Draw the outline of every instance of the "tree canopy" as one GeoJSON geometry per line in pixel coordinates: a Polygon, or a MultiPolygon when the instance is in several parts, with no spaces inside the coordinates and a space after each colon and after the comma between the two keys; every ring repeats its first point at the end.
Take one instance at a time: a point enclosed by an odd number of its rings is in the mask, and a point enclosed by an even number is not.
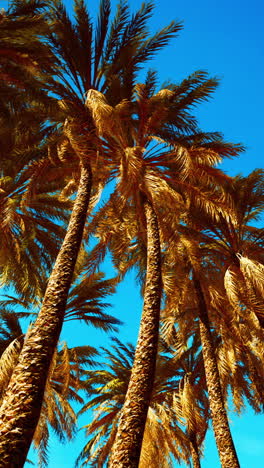
{"type": "Polygon", "coordinates": [[[230,429],[228,403],[232,397],[235,410],[240,413],[246,402],[257,413],[263,413],[264,263],[263,248],[264,232],[259,222],[264,208],[264,178],[262,169],[256,169],[248,175],[230,176],[219,168],[223,160],[240,156],[245,149],[242,143],[226,141],[221,132],[201,130],[195,109],[210,99],[220,81],[203,70],[197,70],[182,80],[174,79],[160,86],[158,72],[147,68],[148,62],[174,39],[183,27],[177,20],[152,34],[147,25],[153,13],[154,2],[146,2],[133,14],[127,2],[122,0],[114,8],[109,0],[101,0],[95,21],[84,0],[74,0],[72,12],[61,0],[11,0],[7,9],[0,12],[0,158],[0,278],[2,290],[0,305],[0,454],[2,467],[24,467],[31,444],[38,450],[40,467],[49,466],[48,453],[52,429],[62,443],[77,436],[78,415],[87,415],[86,431],[87,443],[76,457],[78,466],[121,468],[172,468],[176,461],[195,468],[202,467],[205,435],[212,424],[222,468],[239,468],[239,458],[230,429]],[[110,308],[112,296],[134,268],[143,302],[137,345],[127,344],[122,335],[122,324],[133,307],[133,297],[129,297],[121,321],[110,308]],[[76,321],[80,322],[86,338],[75,347],[59,341],[65,321],[74,335],[76,321]],[[93,348],[89,340],[95,328],[114,336],[111,346],[93,348]]]}

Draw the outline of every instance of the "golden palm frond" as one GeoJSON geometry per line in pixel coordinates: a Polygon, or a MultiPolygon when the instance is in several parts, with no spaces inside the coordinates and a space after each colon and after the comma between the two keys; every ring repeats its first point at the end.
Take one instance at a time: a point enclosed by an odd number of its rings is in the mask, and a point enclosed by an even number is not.
{"type": "Polygon", "coordinates": [[[260,293],[263,298],[264,295],[264,265],[256,261],[254,261],[250,259],[239,254],[238,255],[241,270],[246,279],[251,282],[259,293],[260,293]]]}
{"type": "Polygon", "coordinates": [[[0,360],[0,401],[2,399],[4,392],[7,387],[15,366],[18,360],[20,352],[22,348],[24,339],[23,334],[22,336],[14,339],[8,346],[2,354],[0,360]]]}
{"type": "Polygon", "coordinates": [[[226,293],[228,297],[229,300],[234,307],[239,313],[239,302],[240,304],[239,297],[239,288],[238,284],[237,277],[233,271],[230,268],[226,270],[224,278],[224,282],[226,293]]]}

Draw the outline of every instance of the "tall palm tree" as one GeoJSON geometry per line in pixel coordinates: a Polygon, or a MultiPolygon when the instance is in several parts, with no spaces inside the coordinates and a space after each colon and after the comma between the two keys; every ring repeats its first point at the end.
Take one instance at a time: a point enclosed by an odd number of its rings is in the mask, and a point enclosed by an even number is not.
{"type": "MultiPolygon", "coordinates": [[[[170,248],[170,255],[167,260],[168,265],[172,271],[170,282],[168,309],[172,306],[174,309],[178,307],[184,314],[184,307],[186,307],[186,300],[190,310],[193,308],[192,302],[197,304],[196,315],[196,321],[198,318],[199,332],[197,329],[197,325],[193,322],[191,329],[200,335],[206,379],[206,384],[208,391],[208,396],[214,431],[217,446],[222,466],[228,467],[235,466],[239,466],[237,456],[229,426],[217,363],[217,359],[208,311],[208,299],[204,292],[204,288],[211,288],[210,278],[212,274],[210,262],[206,263],[203,257],[199,255],[199,249],[198,245],[199,234],[189,228],[189,237],[187,237],[188,228],[189,226],[185,224],[182,228],[179,226],[178,230],[182,231],[181,236],[177,235],[177,239],[175,243],[171,242],[170,248]],[[176,264],[176,272],[181,273],[182,287],[183,291],[177,293],[177,289],[173,288],[173,280],[179,282],[173,271],[176,264]]],[[[186,340],[187,336],[188,325],[184,324],[184,328],[181,332],[186,340]]],[[[188,314],[188,308],[185,314],[188,314]]]]}
{"type": "MultiPolygon", "coordinates": [[[[70,143],[80,160],[80,168],[81,176],[77,194],[66,235],[49,280],[42,308],[36,322],[29,332],[10,382],[1,410],[0,428],[5,437],[0,448],[2,460],[5,466],[15,463],[19,466],[23,465],[40,413],[48,369],[61,331],[68,292],[72,279],[75,265],[80,246],[90,198],[92,179],[91,160],[97,153],[90,134],[91,124],[84,106],[76,108],[73,104],[75,121],[65,122],[64,132],[70,143]],[[24,393],[30,380],[30,392],[24,393]],[[8,414],[7,408],[12,408],[12,413],[8,414]],[[77,136],[81,127],[82,132],[77,136]],[[78,131],[76,133],[76,119],[78,131]]],[[[92,62],[96,74],[104,75],[107,84],[107,73],[110,63],[118,64],[115,74],[119,78],[127,67],[126,55],[122,57],[123,46],[131,50],[131,44],[137,38],[137,46],[130,55],[130,80],[134,77],[142,63],[170,40],[181,27],[175,22],[149,39],[146,28],[146,22],[152,9],[152,4],[145,4],[140,11],[129,20],[128,11],[123,5],[119,9],[110,29],[110,42],[106,43],[106,54],[105,69],[97,59],[103,55],[109,15],[109,1],[103,1],[100,10],[99,21],[94,44],[92,43],[90,18],[82,1],[75,1],[77,19],[75,27],[65,29],[64,42],[71,73],[73,68],[72,59],[75,55],[75,48],[69,57],[67,38],[73,28],[81,50],[86,47],[85,60],[85,72],[90,69],[92,62]],[[109,47],[113,42],[113,38],[116,42],[113,55],[109,47]]],[[[69,102],[64,100],[60,103],[67,117],[72,109],[73,89],[50,80],[53,92],[62,97],[70,97],[69,102]]],[[[65,19],[65,10],[60,2],[56,2],[50,14],[58,18],[57,26],[61,27],[65,19]]],[[[62,44],[58,44],[56,25],[51,40],[59,57],[63,56],[62,44]]],[[[121,87],[130,84],[124,79],[121,83],[121,87]]],[[[79,69],[72,74],[79,77],[79,69]]],[[[82,60],[80,69],[84,71],[82,60]]],[[[63,73],[60,77],[63,82],[63,73]]]]}
{"type": "MultiPolygon", "coordinates": [[[[241,339],[240,326],[231,323],[232,337],[227,333],[223,332],[223,323],[225,319],[222,309],[224,302],[219,299],[220,306],[216,307],[216,313],[221,314],[220,327],[218,331],[220,337],[216,341],[213,335],[215,325],[210,318],[214,312],[210,303],[213,301],[214,287],[212,275],[208,267],[208,277],[203,269],[197,276],[197,269],[193,276],[193,285],[197,298],[199,326],[203,355],[210,407],[215,437],[222,466],[239,466],[239,463],[230,430],[225,403],[228,385],[232,390],[235,407],[240,410],[242,405],[243,393],[251,405],[254,400],[253,407],[259,411],[261,407],[261,398],[258,394],[258,387],[259,378],[263,373],[263,365],[258,359],[258,353],[254,353],[254,344],[255,339],[254,332],[252,338],[247,340],[248,349],[241,339]]],[[[234,312],[230,311],[229,317],[234,317],[234,312]]]]}
{"type": "MultiPolygon", "coordinates": [[[[228,264],[238,263],[235,250],[238,246],[250,249],[254,252],[261,251],[261,231],[255,241],[254,234],[258,232],[257,228],[244,226],[242,222],[252,220],[263,208],[263,192],[261,188],[263,181],[260,173],[255,172],[248,178],[237,178],[228,185],[228,190],[232,195],[234,201],[233,216],[228,219],[221,216],[212,222],[209,215],[192,212],[189,218],[191,228],[182,226],[178,229],[183,230],[180,242],[185,243],[191,263],[192,273],[186,269],[188,283],[191,274],[198,303],[197,314],[199,318],[201,339],[202,343],[211,411],[216,439],[221,460],[223,466],[238,466],[237,460],[229,427],[224,402],[225,395],[226,379],[231,383],[228,376],[220,382],[216,351],[211,329],[212,324],[209,318],[209,310],[218,306],[217,313],[227,318],[227,311],[231,309],[223,299],[223,292],[220,286],[223,281],[223,272],[228,264]],[[214,294],[217,300],[212,296],[215,286],[213,277],[217,286],[214,294]],[[183,240],[189,229],[189,235],[183,240]],[[197,232],[192,228],[195,225],[197,232]],[[217,306],[211,306],[216,302],[217,306]],[[252,238],[249,232],[253,233],[252,238]]],[[[262,398],[259,384],[262,373],[262,367],[258,361],[258,354],[253,344],[259,341],[259,331],[253,321],[245,318],[251,315],[250,306],[247,314],[241,307],[239,311],[235,300],[235,306],[229,317],[231,330],[236,341],[234,348],[238,346],[243,349],[243,354],[233,351],[233,369],[228,366],[227,362],[230,361],[231,349],[229,344],[229,359],[224,358],[225,362],[224,367],[235,377],[230,387],[234,388],[235,402],[237,407],[241,406],[241,401],[239,385],[243,382],[240,365],[234,366],[235,359],[245,363],[246,371],[251,381],[257,399],[253,406],[258,411],[262,398]],[[249,321],[253,323],[251,327],[252,339],[241,339],[241,331],[244,326],[242,322],[249,321]],[[241,323],[236,324],[238,315],[241,323]],[[248,344],[248,350],[244,344],[248,344]]],[[[253,401],[248,382],[244,381],[243,390],[252,405],[253,401]]],[[[233,306],[236,290],[229,288],[229,293],[233,306]]],[[[224,318],[220,321],[219,333],[223,336],[224,318]]],[[[179,258],[175,257],[176,247],[175,245],[171,256],[175,258],[174,263],[179,262],[179,258]]],[[[225,337],[230,344],[230,333],[225,332],[225,337]]],[[[186,258],[185,264],[189,263],[186,258]]],[[[226,343],[222,349],[226,348],[226,343]]]]}
{"type": "MultiPolygon", "coordinates": [[[[211,165],[221,159],[221,155],[235,154],[240,150],[239,146],[224,144],[216,134],[206,135],[198,131],[195,119],[187,112],[189,107],[208,97],[217,84],[216,80],[210,79],[204,72],[197,72],[178,86],[162,90],[155,94],[155,76],[150,73],[146,83],[135,87],[135,102],[124,101],[114,107],[110,106],[104,96],[96,91],[90,91],[87,101],[97,127],[98,135],[103,137],[108,146],[108,151],[112,151],[119,165],[117,173],[120,180],[108,204],[95,219],[94,224],[103,219],[102,245],[109,243],[114,253],[125,257],[124,248],[131,246],[131,240],[136,237],[138,241],[145,244],[146,281],[144,287],[144,305],[140,330],[133,369],[125,403],[122,412],[110,466],[137,466],[154,378],[158,337],[160,304],[162,290],[161,275],[160,232],[162,224],[165,220],[168,225],[172,216],[168,213],[177,207],[177,214],[186,209],[188,202],[196,203],[205,209],[213,211],[217,204],[218,211],[223,212],[223,198],[220,189],[214,191],[213,182],[219,184],[226,177],[211,165]],[[104,228],[119,210],[119,220],[105,236],[104,228]],[[116,251],[117,242],[113,241],[119,228],[126,239],[116,251]],[[129,212],[134,214],[132,231],[127,225],[129,212]]],[[[128,268],[138,260],[133,249],[130,256],[135,258],[128,263],[128,268]]]]}
{"type": "Polygon", "coordinates": [[[220,281],[224,281],[227,295],[231,305],[231,323],[237,323],[237,332],[233,334],[233,339],[239,347],[248,372],[251,383],[251,387],[254,392],[254,398],[249,400],[255,410],[259,411],[263,404],[263,388],[261,384],[263,372],[262,366],[263,344],[264,335],[261,328],[263,303],[263,230],[252,225],[258,218],[263,211],[263,171],[256,170],[247,177],[236,177],[233,182],[228,188],[234,201],[235,218],[229,220],[220,218],[211,228],[205,221],[207,239],[204,240],[209,249],[210,258],[215,262],[221,273],[220,281]]]}

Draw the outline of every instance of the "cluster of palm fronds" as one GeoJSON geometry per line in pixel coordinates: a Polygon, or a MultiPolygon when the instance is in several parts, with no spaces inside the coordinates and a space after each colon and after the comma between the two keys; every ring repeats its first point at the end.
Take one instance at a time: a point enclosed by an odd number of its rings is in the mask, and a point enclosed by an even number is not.
{"type": "Polygon", "coordinates": [[[77,428],[77,404],[83,404],[80,414],[93,409],[95,414],[86,426],[88,441],[77,460],[78,465],[96,467],[172,467],[176,459],[200,468],[204,439],[211,419],[222,466],[236,468],[239,463],[229,427],[226,401],[231,394],[238,413],[247,403],[260,413],[264,404],[264,314],[264,230],[256,226],[264,207],[264,171],[256,170],[248,176],[231,178],[217,167],[224,158],[239,156],[243,146],[225,141],[220,133],[205,133],[199,127],[193,109],[210,97],[219,82],[204,71],[195,72],[180,83],[171,82],[159,88],[157,72],[150,70],[138,84],[138,76],[145,64],[179,32],[182,24],[174,22],[151,36],[146,27],[154,6],[150,1],[132,15],[127,3],[121,0],[112,14],[110,0],[101,0],[96,26],[83,0],[74,0],[74,16],[70,16],[61,0],[10,0],[9,10],[0,12],[0,157],[0,278],[5,296],[0,305],[0,431],[0,458],[3,467],[23,467],[32,441],[38,450],[40,467],[47,465],[49,432],[51,427],[62,441],[73,438],[77,428]],[[105,311],[109,304],[105,301],[131,268],[136,269],[144,301],[137,348],[115,338],[112,348],[102,349],[108,361],[101,362],[99,351],[87,345],[71,348],[58,342],[64,321],[76,320],[116,333],[120,321],[105,311]],[[107,280],[100,271],[107,254],[117,275],[107,280]],[[106,186],[107,196],[99,202],[106,186]],[[32,320],[26,332],[26,318],[32,320]]]}

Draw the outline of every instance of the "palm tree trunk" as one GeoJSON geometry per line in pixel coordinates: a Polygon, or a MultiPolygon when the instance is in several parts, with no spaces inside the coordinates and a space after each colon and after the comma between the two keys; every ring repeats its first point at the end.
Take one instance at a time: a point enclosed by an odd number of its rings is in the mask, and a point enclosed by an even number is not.
{"type": "Polygon", "coordinates": [[[161,269],[160,246],[158,221],[154,210],[150,202],[144,200],[144,206],[147,228],[147,271],[144,298],[144,304],[135,356],[129,384],[124,405],[122,410],[117,433],[109,466],[112,468],[134,468],[138,467],[147,414],[154,382],[157,350],[159,333],[160,304],[162,287],[161,276],[161,269]]]}
{"type": "Polygon", "coordinates": [[[200,457],[198,448],[197,443],[196,433],[190,433],[189,436],[191,452],[192,462],[193,468],[201,468],[200,461],[200,457]]]}
{"type": "Polygon", "coordinates": [[[199,311],[199,323],[202,348],[208,394],[209,402],[212,418],[214,433],[222,468],[239,468],[239,463],[229,426],[228,420],[221,388],[220,379],[209,322],[207,307],[205,299],[200,282],[194,273],[194,277],[193,279],[198,301],[199,311]]]}
{"type": "Polygon", "coordinates": [[[66,234],[49,280],[41,310],[35,323],[28,333],[16,367],[12,375],[0,412],[0,432],[1,436],[0,450],[1,468],[18,468],[23,467],[38,421],[41,409],[48,371],[62,327],[69,288],[71,283],[77,257],[81,243],[90,196],[92,179],[90,164],[82,161],[81,166],[81,177],[77,195],[66,234]]]}

